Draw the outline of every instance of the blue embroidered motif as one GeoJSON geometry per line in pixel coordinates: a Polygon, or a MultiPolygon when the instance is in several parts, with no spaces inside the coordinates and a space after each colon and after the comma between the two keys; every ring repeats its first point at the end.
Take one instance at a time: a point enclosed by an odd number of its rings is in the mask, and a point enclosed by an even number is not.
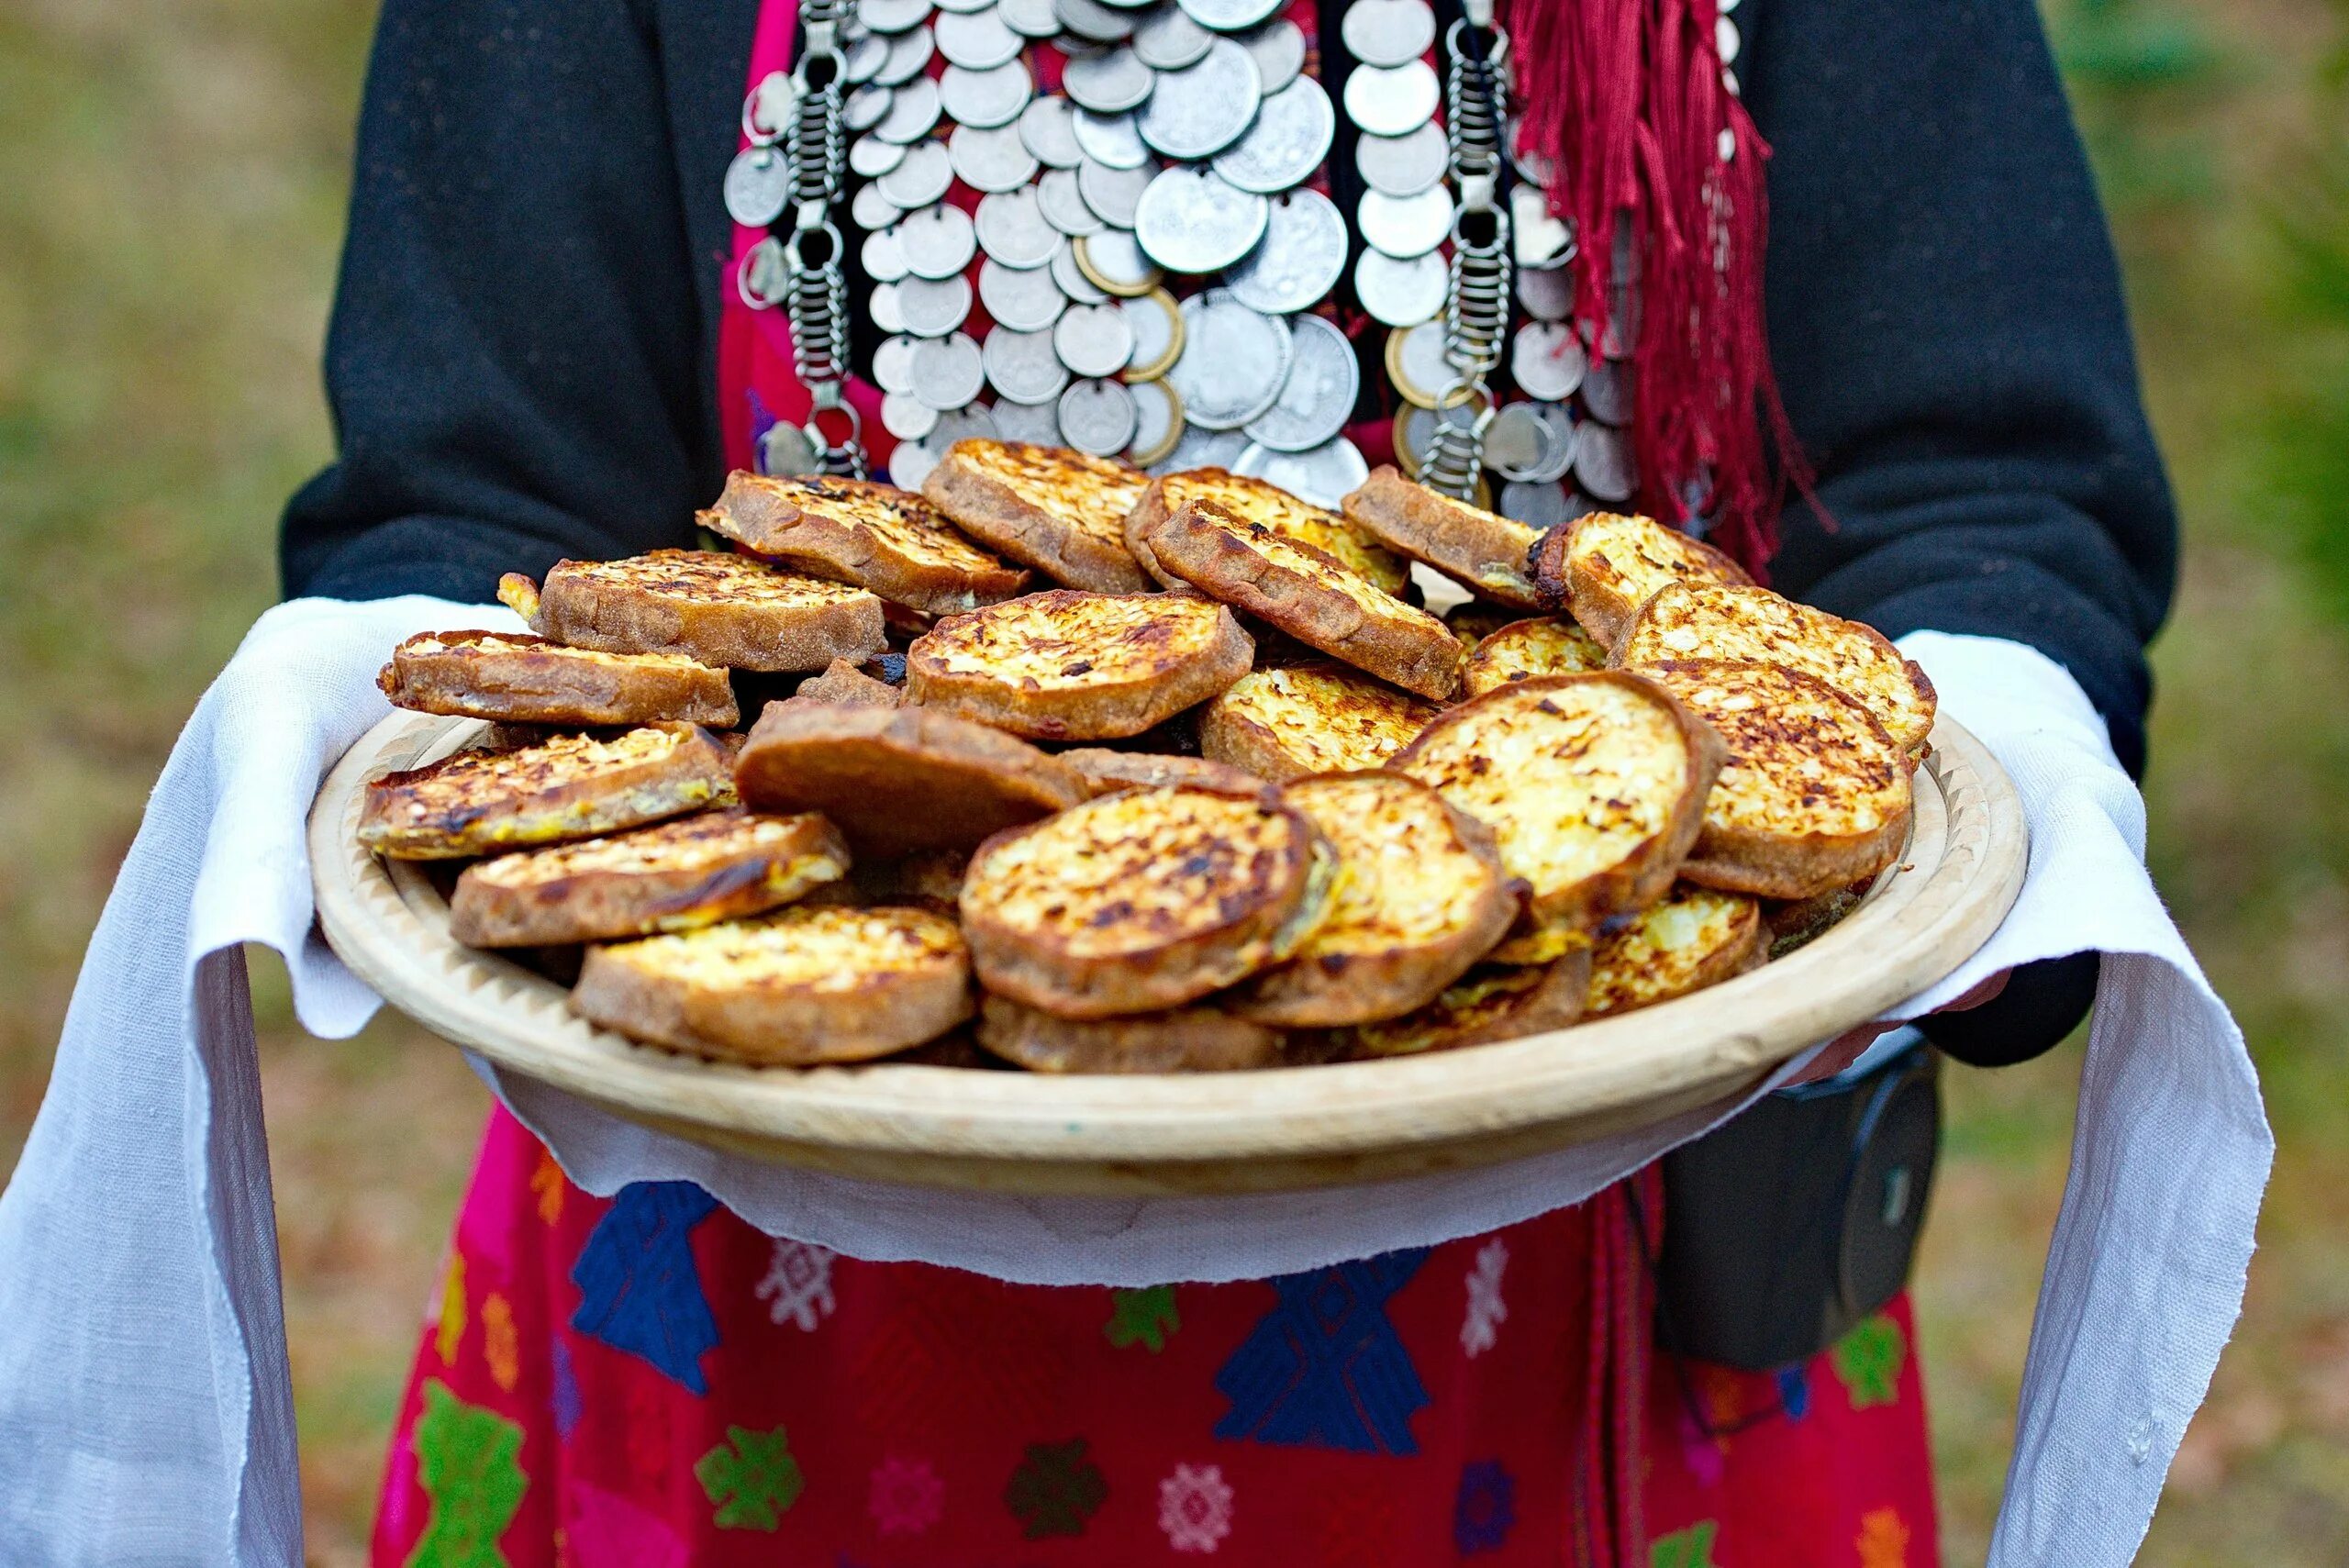
{"type": "Polygon", "coordinates": [[[1807,1366],[1800,1362],[1783,1369],[1776,1374],[1777,1391],[1784,1413],[1790,1421],[1798,1421],[1807,1414],[1809,1395],[1807,1366]]]}
{"type": "Polygon", "coordinates": [[[763,474],[765,471],[765,450],[767,435],[780,421],[768,408],[755,388],[747,392],[751,424],[751,446],[754,467],[763,474]]]}
{"type": "Polygon", "coordinates": [[[551,1343],[551,1405],[559,1437],[567,1440],[577,1425],[582,1415],[583,1404],[572,1356],[567,1344],[558,1332],[551,1343]]]}
{"type": "Polygon", "coordinates": [[[1514,1479],[1497,1460],[1468,1462],[1464,1467],[1456,1496],[1453,1527],[1455,1548],[1463,1556],[1500,1550],[1517,1521],[1514,1510],[1514,1479]]]}
{"type": "Polygon", "coordinates": [[[1214,1429],[1218,1438],[1401,1455],[1417,1452],[1408,1418],[1431,1400],[1386,1312],[1387,1302],[1417,1272],[1431,1251],[1423,1247],[1271,1280],[1279,1299],[1218,1373],[1214,1385],[1231,1401],[1231,1409],[1214,1429]]]}
{"type": "Polygon", "coordinates": [[[699,1358],[718,1343],[717,1327],[699,1280],[690,1244],[690,1229],[716,1207],[715,1199],[692,1183],[633,1184],[623,1188],[588,1237],[571,1275],[584,1295],[572,1326],[621,1351],[640,1356],[697,1396],[707,1390],[699,1358]]]}

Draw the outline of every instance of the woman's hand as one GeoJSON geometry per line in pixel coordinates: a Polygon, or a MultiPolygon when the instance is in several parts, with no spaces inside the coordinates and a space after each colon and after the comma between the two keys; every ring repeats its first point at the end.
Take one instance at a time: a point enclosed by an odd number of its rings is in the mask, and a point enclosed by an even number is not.
{"type": "MultiPolygon", "coordinates": [[[[1849,1031],[1826,1046],[1809,1065],[1781,1086],[1791,1087],[1832,1077],[1850,1067],[1872,1043],[1901,1024],[1870,1023],[1849,1031]]],[[[1982,1006],[2001,995],[2011,972],[2002,970],[1989,976],[1936,1012],[1960,1012],[1982,1006]]]]}

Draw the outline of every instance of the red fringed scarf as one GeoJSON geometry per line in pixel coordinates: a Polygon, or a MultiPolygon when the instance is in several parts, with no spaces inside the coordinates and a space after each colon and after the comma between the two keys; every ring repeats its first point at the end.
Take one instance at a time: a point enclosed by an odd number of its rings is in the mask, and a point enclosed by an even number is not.
{"type": "Polygon", "coordinates": [[[1700,512],[1714,517],[1710,539],[1759,575],[1777,545],[1776,513],[1789,484],[1808,497],[1811,487],[1770,367],[1763,298],[1767,145],[1723,79],[1713,0],[1500,0],[1514,57],[1520,145],[1560,172],[1549,193],[1555,211],[1576,227],[1576,317],[1606,325],[1614,298],[1636,377],[1632,435],[1644,510],[1680,525],[1700,512]]]}

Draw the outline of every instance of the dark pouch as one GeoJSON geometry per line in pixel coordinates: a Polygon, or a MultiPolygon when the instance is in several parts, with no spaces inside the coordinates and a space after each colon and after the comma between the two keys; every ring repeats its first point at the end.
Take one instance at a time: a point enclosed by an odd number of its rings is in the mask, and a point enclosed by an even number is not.
{"type": "Polygon", "coordinates": [[[1765,1097],[1728,1124],[1664,1157],[1665,1225],[1658,1268],[1657,1343],[1673,1353],[1753,1371],[1776,1369],[1816,1354],[1892,1298],[1907,1280],[1928,1196],[1941,1131],[1937,1053],[1921,1043],[1853,1082],[1837,1080],[1765,1097]]]}

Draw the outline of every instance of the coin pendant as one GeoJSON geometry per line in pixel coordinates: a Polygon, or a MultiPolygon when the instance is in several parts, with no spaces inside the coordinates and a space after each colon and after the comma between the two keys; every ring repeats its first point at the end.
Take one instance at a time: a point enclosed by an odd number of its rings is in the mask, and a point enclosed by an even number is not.
{"type": "Polygon", "coordinates": [[[1053,0],[1054,13],[1063,29],[1080,39],[1104,43],[1119,42],[1131,36],[1135,24],[1135,17],[1129,13],[1102,4],[1097,0],[1053,0]]]}
{"type": "Polygon", "coordinates": [[[862,0],[857,15],[858,21],[871,32],[885,34],[903,34],[918,28],[932,11],[930,0],[862,0]]]}
{"type": "Polygon", "coordinates": [[[933,29],[937,50],[952,63],[973,70],[986,70],[1007,63],[1019,55],[1026,42],[992,5],[985,9],[964,13],[950,13],[940,15],[933,29]]]}
{"type": "Polygon", "coordinates": [[[1406,260],[1433,251],[1449,233],[1455,208],[1450,189],[1440,183],[1415,195],[1398,198],[1373,189],[1363,194],[1356,217],[1365,242],[1397,259],[1406,260]]]}
{"type": "Polygon", "coordinates": [[[876,348],[873,359],[873,381],[885,392],[910,395],[914,388],[914,351],[921,340],[903,334],[885,338],[876,348]]]}
{"type": "Polygon", "coordinates": [[[1354,264],[1355,295],[1364,309],[1380,322],[1392,327],[1414,326],[1431,318],[1442,310],[1448,281],[1444,258],[1434,252],[1402,261],[1377,250],[1365,249],[1354,264]]]}
{"type": "Polygon", "coordinates": [[[1161,172],[1145,191],[1135,210],[1134,235],[1145,254],[1163,269],[1197,275],[1218,272],[1243,258],[1266,234],[1268,204],[1263,195],[1240,190],[1213,171],[1191,165],[1174,165],[1161,172]]]}
{"type": "Polygon", "coordinates": [[[1338,509],[1343,498],[1368,480],[1370,469],[1363,454],[1352,440],[1342,436],[1308,451],[1288,454],[1258,443],[1250,443],[1228,463],[1234,473],[1264,480],[1310,504],[1332,510],[1338,509]]]}
{"type": "Polygon", "coordinates": [[[1078,269],[1099,289],[1118,297],[1137,297],[1160,285],[1164,274],[1142,251],[1131,233],[1121,230],[1106,230],[1100,234],[1069,241],[1078,269]]]}
{"type": "Polygon", "coordinates": [[[988,128],[1014,124],[1033,97],[1034,82],[1023,61],[1017,59],[982,72],[950,64],[938,82],[948,112],[961,124],[988,128]]]}
{"type": "Polygon", "coordinates": [[[1258,65],[1261,92],[1269,98],[1299,78],[1307,55],[1307,44],[1301,28],[1285,17],[1277,17],[1238,39],[1258,65]]]}
{"type": "Polygon", "coordinates": [[[1063,72],[1063,88],[1067,96],[1082,108],[1104,115],[1135,110],[1152,96],[1157,78],[1154,72],[1139,59],[1132,48],[1120,46],[1094,54],[1070,58],[1063,72]]]}
{"type": "Polygon", "coordinates": [[[1012,269],[992,256],[980,266],[977,296],[997,328],[1019,332],[1043,332],[1056,320],[1067,301],[1048,268],[1012,269]]]}
{"type": "Polygon", "coordinates": [[[1025,38],[1032,39],[1048,39],[1060,34],[1061,25],[1050,0],[998,0],[997,10],[1007,24],[1025,38]]]}
{"type": "Polygon", "coordinates": [[[986,254],[1008,267],[1024,269],[1046,266],[1061,244],[1061,236],[1045,218],[1035,185],[1023,185],[1008,192],[991,194],[981,198],[975,217],[975,232],[986,254]]]}
{"type": "Polygon", "coordinates": [[[1548,530],[1581,515],[1569,510],[1568,494],[1564,486],[1554,480],[1548,482],[1510,481],[1502,485],[1498,498],[1502,515],[1538,529],[1548,530]]]}
{"type": "Polygon", "coordinates": [[[879,177],[878,185],[892,203],[910,212],[942,201],[953,182],[952,160],[945,144],[932,139],[907,148],[896,166],[879,177]]]}
{"type": "Polygon", "coordinates": [[[1059,95],[1035,97],[1022,112],[1018,124],[1022,143],[1042,164],[1054,169],[1074,170],[1083,156],[1074,134],[1074,107],[1059,95]]]}
{"type": "Polygon", "coordinates": [[[1119,306],[1112,301],[1098,305],[1069,306],[1056,322],[1052,334],[1052,348],[1062,363],[1075,376],[1089,378],[1106,378],[1123,371],[1133,349],[1133,330],[1119,306]]]}
{"type": "Polygon", "coordinates": [[[1291,319],[1293,351],[1291,368],[1273,406],[1245,426],[1245,433],[1257,444],[1283,451],[1297,452],[1314,449],[1340,435],[1353,412],[1360,389],[1360,368],[1351,342],[1339,328],[1319,316],[1301,315],[1291,319]]]}
{"type": "Polygon", "coordinates": [[[1044,404],[1055,400],[1069,382],[1069,373],[1055,352],[1051,331],[1011,331],[999,325],[986,337],[983,350],[985,377],[1001,397],[1020,405],[1044,404]]]}
{"type": "MultiPolygon", "coordinates": [[[[1138,169],[1150,162],[1150,152],[1139,135],[1131,114],[1103,116],[1081,109],[1074,111],[1072,135],[1084,158],[1115,170],[1138,169]]],[[[1074,160],[1069,167],[1078,166],[1074,160]]]]}
{"type": "Polygon", "coordinates": [[[1335,134],[1335,112],[1323,88],[1311,78],[1300,76],[1264,99],[1252,126],[1233,145],[1214,157],[1214,171],[1238,188],[1268,195],[1297,186],[1307,181],[1326,161],[1335,134]]]}
{"type": "Polygon", "coordinates": [[[1379,68],[1397,67],[1420,59],[1434,46],[1436,28],[1434,12],[1425,0],[1352,0],[1341,21],[1341,36],[1348,50],[1360,64],[1379,68]]]}
{"type": "Polygon", "coordinates": [[[923,75],[935,51],[935,40],[928,28],[918,28],[888,39],[886,53],[872,82],[881,88],[895,88],[923,75]]]}
{"type": "Polygon", "coordinates": [[[889,482],[898,489],[918,493],[928,476],[942,460],[943,446],[935,447],[921,440],[899,441],[886,463],[889,482]]]}
{"type": "Polygon", "coordinates": [[[1573,471],[1580,487],[1599,501],[1620,503],[1629,500],[1636,488],[1635,470],[1629,439],[1623,432],[1600,424],[1586,424],[1579,428],[1573,471]]]}
{"type": "Polygon", "coordinates": [[[884,328],[892,331],[901,330],[918,338],[941,338],[960,328],[968,316],[973,300],[973,288],[967,277],[958,274],[937,280],[911,277],[893,285],[879,285],[895,290],[896,307],[903,327],[884,328]]]}
{"type": "Polygon", "coordinates": [[[1055,169],[1046,172],[1036,186],[1040,207],[1048,222],[1060,233],[1075,239],[1101,232],[1105,226],[1085,203],[1078,188],[1077,176],[1074,170],[1055,169]]]}
{"type": "Polygon", "coordinates": [[[955,331],[944,337],[918,342],[913,356],[916,382],[915,395],[932,408],[943,412],[963,407],[978,397],[985,384],[982,353],[978,343],[964,332],[955,331]]]}
{"type": "Polygon", "coordinates": [[[950,135],[948,146],[954,172],[971,187],[984,193],[1005,193],[1023,185],[1037,174],[1040,161],[1025,147],[1015,125],[986,128],[959,124],[950,135]]]}
{"type": "Polygon", "coordinates": [[[1242,31],[1259,26],[1279,9],[1283,0],[1178,0],[1182,9],[1204,27],[1224,33],[1242,31]]]}
{"type": "Polygon", "coordinates": [[[894,283],[908,275],[910,270],[896,231],[893,228],[867,234],[860,247],[860,261],[867,277],[877,283],[894,283]]]}
{"type": "Polygon", "coordinates": [[[1177,70],[1189,65],[1205,56],[1216,35],[1200,26],[1176,6],[1163,5],[1146,13],[1138,24],[1131,42],[1135,53],[1143,64],[1155,71],[1177,70]]]}
{"type": "Polygon", "coordinates": [[[724,200],[729,215],[738,225],[763,229],[781,215],[787,204],[791,184],[788,160],[775,148],[752,146],[738,153],[729,165],[723,183],[724,200]]]}
{"type": "Polygon", "coordinates": [[[1186,414],[1186,423],[1172,451],[1154,464],[1148,465],[1154,476],[1205,468],[1230,468],[1251,445],[1239,431],[1212,431],[1188,422],[1186,414]]]}
{"type": "Polygon", "coordinates": [[[1350,74],[1343,89],[1347,117],[1361,129],[1372,135],[1400,136],[1431,121],[1442,92],[1433,68],[1417,59],[1395,67],[1359,67],[1350,74]]]}
{"type": "Polygon", "coordinates": [[[1147,161],[1133,169],[1116,169],[1088,159],[1078,167],[1078,189],[1086,206],[1105,223],[1117,229],[1132,229],[1138,203],[1160,171],[1154,161],[1147,161]]]}
{"type": "Polygon", "coordinates": [[[940,411],[911,395],[891,393],[884,395],[881,406],[881,421],[891,435],[902,441],[918,441],[930,434],[937,425],[940,411]]]}
{"type": "Polygon", "coordinates": [[[1447,358],[1444,328],[1441,320],[1431,320],[1408,328],[1398,328],[1390,332],[1384,357],[1391,384],[1407,403],[1432,409],[1458,375],[1447,358]]]}
{"type": "Polygon", "coordinates": [[[1257,63],[1241,44],[1230,39],[1218,39],[1197,62],[1176,71],[1158,72],[1156,87],[1136,116],[1136,126],[1144,142],[1166,157],[1192,161],[1208,159],[1237,140],[1250,128],[1264,94],[1257,63]]]}
{"type": "Polygon", "coordinates": [[[1482,455],[1485,465],[1508,481],[1540,483],[1558,480],[1570,469],[1576,441],[1573,425],[1543,417],[1545,410],[1564,411],[1555,405],[1519,402],[1499,408],[1486,430],[1482,455]]]}
{"type": "Polygon", "coordinates": [[[893,91],[887,113],[872,129],[880,139],[909,145],[926,136],[937,125],[942,106],[939,83],[927,76],[919,76],[893,91]]]}
{"type": "Polygon", "coordinates": [[[1074,449],[1099,457],[1114,457],[1131,445],[1138,428],[1138,411],[1132,393],[1123,384],[1104,380],[1085,380],[1073,383],[1060,397],[1057,409],[1063,439],[1074,449]]]}
{"type": "Polygon", "coordinates": [[[942,204],[908,213],[894,229],[907,271],[918,279],[939,280],[959,275],[976,255],[977,244],[972,217],[960,207],[942,204]]]}
{"type": "MultiPolygon", "coordinates": [[[[1607,426],[1619,428],[1628,423],[1632,412],[1634,369],[1629,361],[1598,359],[1589,362],[1579,388],[1585,406],[1593,417],[1607,426]]],[[[1592,494],[1601,494],[1594,488],[1592,494]]]]}
{"type": "Polygon", "coordinates": [[[998,401],[991,407],[1001,439],[1035,445],[1058,447],[1065,444],[1059,426],[1056,401],[1030,406],[1008,401],[998,401]]]}
{"type": "Polygon", "coordinates": [[[1166,376],[1185,403],[1186,420],[1204,428],[1237,430],[1272,407],[1285,384],[1295,355],[1291,329],[1286,319],[1252,309],[1224,290],[1214,290],[1185,299],[1181,306],[1186,333],[1185,350],[1166,376]]]}
{"type": "Polygon", "coordinates": [[[1184,344],[1184,322],[1174,298],[1166,289],[1161,287],[1122,302],[1120,307],[1133,334],[1133,346],[1123,374],[1129,384],[1147,383],[1163,377],[1181,353],[1184,344]]]}
{"type": "Polygon", "coordinates": [[[1575,282],[1570,270],[1560,267],[1550,269],[1518,269],[1516,275],[1517,295],[1527,314],[1535,320],[1549,322],[1565,322],[1572,314],[1575,282]]]}
{"type": "Polygon", "coordinates": [[[904,210],[889,200],[877,183],[869,183],[860,186],[852,203],[851,211],[852,222],[861,229],[870,232],[886,228],[903,216],[904,210]]]}
{"type": "Polygon", "coordinates": [[[1135,465],[1147,468],[1173,453],[1186,428],[1179,397],[1163,381],[1149,381],[1129,385],[1137,411],[1136,432],[1124,456],[1135,465]]]}
{"type": "Polygon", "coordinates": [[[1578,334],[1566,323],[1534,320],[1520,328],[1513,339],[1510,361],[1512,378],[1527,397],[1545,402],[1562,402],[1582,385],[1586,369],[1586,354],[1578,334]]]}
{"type": "Polygon", "coordinates": [[[1343,218],[1329,197],[1311,188],[1300,188],[1273,198],[1268,205],[1265,237],[1257,249],[1230,269],[1226,281],[1232,298],[1250,308],[1269,315],[1286,315],[1307,309],[1325,297],[1344,275],[1349,243],[1343,218]]]}
{"type": "Polygon", "coordinates": [[[1097,304],[1112,297],[1085,272],[1074,247],[1082,241],[1067,240],[1057,247],[1049,263],[1049,274],[1066,303],[1097,304]]]}

